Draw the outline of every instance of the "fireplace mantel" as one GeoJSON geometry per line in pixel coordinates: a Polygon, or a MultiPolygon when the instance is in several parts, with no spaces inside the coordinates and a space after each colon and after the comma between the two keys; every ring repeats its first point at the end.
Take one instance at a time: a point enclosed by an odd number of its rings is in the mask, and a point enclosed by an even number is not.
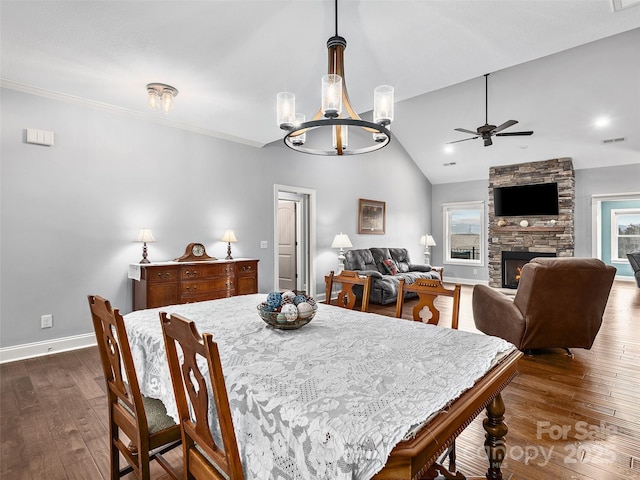
{"type": "Polygon", "coordinates": [[[555,226],[551,227],[543,226],[522,227],[518,226],[502,226],[504,227],[496,226],[498,227],[493,227],[493,231],[500,232],[498,231],[513,232],[563,232],[566,228],[562,226],[555,226]]]}

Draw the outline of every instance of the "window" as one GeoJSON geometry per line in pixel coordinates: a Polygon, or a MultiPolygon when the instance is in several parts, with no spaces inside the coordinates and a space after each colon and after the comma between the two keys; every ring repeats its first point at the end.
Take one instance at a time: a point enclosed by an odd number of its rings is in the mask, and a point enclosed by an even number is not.
{"type": "Polygon", "coordinates": [[[630,209],[611,209],[611,257],[612,261],[627,262],[627,253],[634,251],[640,250],[640,209],[628,208],[630,209]]]}
{"type": "Polygon", "coordinates": [[[484,201],[471,202],[444,204],[443,210],[445,241],[445,255],[444,262],[449,264],[470,265],[483,265],[484,253],[484,234],[485,226],[484,201]]]}

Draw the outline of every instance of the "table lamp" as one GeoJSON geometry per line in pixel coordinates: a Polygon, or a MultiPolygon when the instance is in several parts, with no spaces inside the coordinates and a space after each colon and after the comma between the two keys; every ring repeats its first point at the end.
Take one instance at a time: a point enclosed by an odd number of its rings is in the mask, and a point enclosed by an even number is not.
{"type": "Polygon", "coordinates": [[[233,259],[232,255],[231,254],[231,243],[233,243],[237,242],[237,240],[233,231],[229,229],[225,231],[223,236],[220,241],[227,242],[228,246],[227,247],[227,254],[226,259],[229,260],[233,259]]]}
{"type": "Polygon", "coordinates": [[[432,246],[436,246],[436,243],[434,239],[431,235],[425,234],[420,239],[419,244],[425,246],[424,257],[425,255],[425,264],[430,264],[430,247],[432,246]]]}
{"type": "Polygon", "coordinates": [[[338,254],[339,264],[338,273],[344,270],[344,263],[345,257],[343,248],[348,248],[353,247],[347,234],[343,234],[342,232],[336,235],[331,245],[331,248],[340,248],[339,255],[338,254]]]}
{"type": "Polygon", "coordinates": [[[155,242],[156,241],[150,229],[146,228],[141,228],[135,240],[137,242],[143,242],[143,252],[141,261],[139,263],[143,264],[150,263],[150,261],[147,257],[147,243],[155,242]]]}

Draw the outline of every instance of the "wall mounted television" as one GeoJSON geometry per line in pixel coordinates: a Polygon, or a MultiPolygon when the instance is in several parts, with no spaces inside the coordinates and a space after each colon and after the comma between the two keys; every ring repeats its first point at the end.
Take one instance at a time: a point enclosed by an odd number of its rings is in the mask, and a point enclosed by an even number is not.
{"type": "Polygon", "coordinates": [[[493,189],[494,201],[494,210],[495,216],[514,216],[537,215],[542,216],[559,214],[558,197],[558,188],[557,183],[542,183],[502,187],[497,187],[493,189]]]}

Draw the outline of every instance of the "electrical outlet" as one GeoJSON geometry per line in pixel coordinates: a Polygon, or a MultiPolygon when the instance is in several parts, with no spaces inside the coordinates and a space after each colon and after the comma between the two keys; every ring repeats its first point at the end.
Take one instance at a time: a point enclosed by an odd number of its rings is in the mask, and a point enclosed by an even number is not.
{"type": "Polygon", "coordinates": [[[42,315],[41,318],[41,327],[42,329],[47,328],[52,328],[53,324],[53,316],[52,314],[48,314],[46,315],[42,315]]]}
{"type": "Polygon", "coordinates": [[[478,269],[474,268],[473,270],[473,274],[476,275],[478,274],[478,269]]]}

